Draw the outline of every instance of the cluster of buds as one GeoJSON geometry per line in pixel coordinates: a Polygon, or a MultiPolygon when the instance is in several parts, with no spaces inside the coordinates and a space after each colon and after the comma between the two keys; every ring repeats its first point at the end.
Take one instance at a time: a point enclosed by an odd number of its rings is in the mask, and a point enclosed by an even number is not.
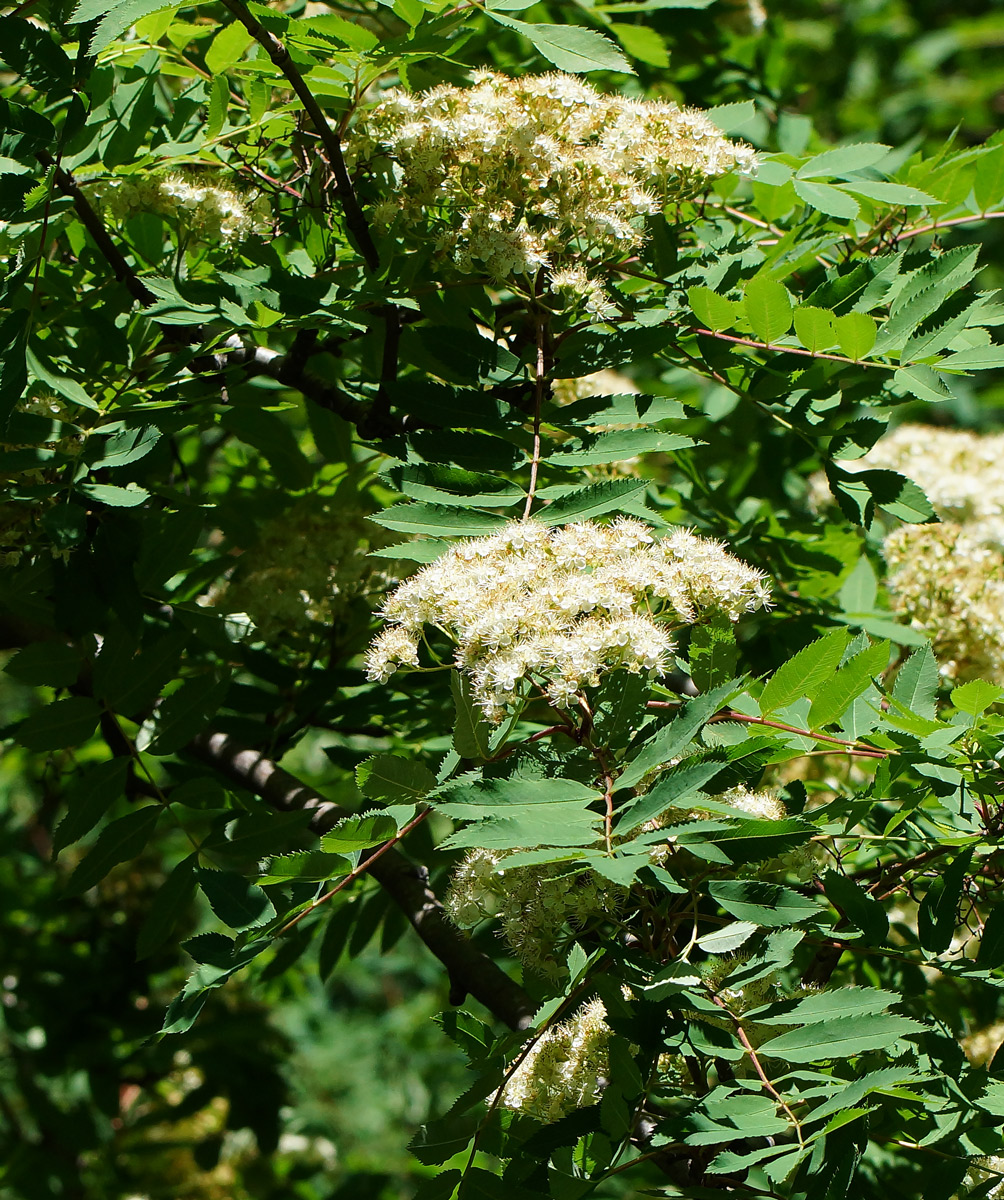
{"type": "Polygon", "coordinates": [[[395,228],[411,245],[422,247],[433,239],[463,274],[481,271],[498,280],[547,273],[552,287],[591,312],[603,311],[602,289],[584,268],[624,257],[644,242],[644,218],[661,212],[668,203],[692,198],[707,190],[712,180],[731,171],[754,173],[757,159],[750,146],[730,142],[702,112],[668,102],[635,100],[601,93],[578,78],[560,73],[512,78],[489,71],[477,71],[472,87],[439,86],[420,94],[392,90],[356,126],[345,149],[349,161],[385,173],[387,198],[373,209],[377,224],[395,228]]]}
{"type": "Polygon", "coordinates": [[[446,911],[457,926],[468,930],[486,919],[497,920],[502,937],[522,964],[545,976],[557,978],[565,971],[561,950],[567,928],[580,929],[617,909],[624,891],[591,871],[570,874],[553,865],[534,866],[526,865],[506,868],[505,859],[514,854],[478,849],[470,851],[455,871],[445,898],[446,911]]]}
{"type": "Polygon", "coordinates": [[[390,627],[375,639],[366,658],[369,679],[386,681],[401,664],[419,665],[418,649],[428,625],[440,629],[455,645],[454,664],[471,679],[473,693],[488,720],[497,723],[536,688],[556,709],[573,710],[586,688],[598,686],[602,675],[617,669],[659,675],[675,665],[670,629],[722,612],[734,620],[769,603],[769,587],[763,574],[729,554],[720,544],[679,529],[659,540],[639,521],[621,517],[606,527],[588,521],[554,529],[531,520],[512,522],[494,535],[461,542],[395,590],[381,610],[390,627]]]}
{"type": "Polygon", "coordinates": [[[269,227],[271,216],[264,196],[253,200],[240,191],[176,174],[154,174],[138,176],[119,176],[98,183],[93,187],[105,213],[119,220],[144,212],[155,213],[174,223],[192,243],[208,245],[237,245],[253,235],[263,235],[269,227]]]}

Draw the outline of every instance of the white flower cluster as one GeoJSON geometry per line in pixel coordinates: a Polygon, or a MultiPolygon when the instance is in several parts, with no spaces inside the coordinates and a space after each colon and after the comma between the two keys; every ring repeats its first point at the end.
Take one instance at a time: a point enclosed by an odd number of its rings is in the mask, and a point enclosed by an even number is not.
{"type": "MultiPolygon", "coordinates": [[[[889,568],[887,583],[894,607],[917,629],[930,637],[943,674],[958,681],[982,676],[1004,684],[1004,470],[1004,434],[982,435],[963,430],[907,424],[897,427],[860,459],[840,464],[847,470],[888,469],[899,471],[922,487],[943,523],[936,525],[905,525],[886,535],[882,551],[889,568]]],[[[821,472],[810,480],[809,499],[811,507],[821,509],[832,500],[821,472]]]]}
{"type": "Polygon", "coordinates": [[[237,190],[205,183],[179,175],[154,175],[115,177],[94,186],[103,209],[115,218],[122,219],[141,212],[152,212],[176,222],[193,242],[209,245],[238,245],[253,234],[262,235],[268,230],[270,216],[264,196],[250,202],[246,194],[237,190]]]}
{"type": "Polygon", "coordinates": [[[454,873],[443,904],[454,923],[461,928],[472,928],[485,919],[498,919],[501,935],[523,964],[546,976],[557,978],[565,971],[560,953],[565,927],[580,928],[618,907],[623,891],[590,871],[574,875],[562,874],[559,867],[550,865],[505,867],[505,859],[511,855],[477,848],[469,852],[454,873]]]}
{"type": "Polygon", "coordinates": [[[361,510],[338,508],[312,496],[297,500],[287,511],[263,524],[258,541],[244,551],[229,582],[211,595],[211,603],[228,611],[247,613],[262,637],[269,642],[320,623],[330,626],[347,617],[352,600],[385,590],[389,578],[366,556],[378,534],[361,510]]]}
{"type": "Polygon", "coordinates": [[[605,526],[588,521],[552,529],[532,520],[512,522],[491,536],[462,541],[395,590],[381,612],[391,626],[371,644],[366,663],[369,679],[386,681],[401,664],[417,664],[418,647],[426,626],[438,627],[456,644],[455,665],[471,678],[475,697],[489,720],[497,723],[535,684],[557,708],[574,708],[584,688],[597,686],[602,675],[616,669],[658,674],[673,666],[673,646],[667,626],[693,623],[706,613],[724,613],[734,620],[769,603],[769,586],[763,574],[738,560],[719,544],[679,529],[658,541],[640,521],[620,518],[605,526]]]}
{"type": "Polygon", "coordinates": [[[482,270],[498,280],[548,270],[554,288],[575,292],[587,308],[602,309],[602,294],[586,272],[573,270],[578,262],[623,257],[643,242],[643,217],[660,212],[668,202],[694,197],[707,189],[711,180],[733,170],[753,174],[757,160],[751,147],[730,142],[702,112],[659,101],[640,101],[601,93],[578,78],[560,73],[514,78],[479,70],[470,88],[441,85],[421,94],[392,90],[354,129],[345,153],[356,164],[389,161],[389,197],[373,210],[377,223],[396,226],[417,245],[426,244],[431,234],[464,274],[482,270]]]}
{"type": "Polygon", "coordinates": [[[552,1026],[541,1035],[500,1090],[498,1100],[502,1106],[528,1115],[543,1123],[554,1122],[581,1108],[595,1103],[600,1097],[602,1085],[609,1068],[608,1045],[612,1032],[605,1020],[607,1011],[601,1001],[597,997],[584,1005],[566,1022],[552,1026]]]}

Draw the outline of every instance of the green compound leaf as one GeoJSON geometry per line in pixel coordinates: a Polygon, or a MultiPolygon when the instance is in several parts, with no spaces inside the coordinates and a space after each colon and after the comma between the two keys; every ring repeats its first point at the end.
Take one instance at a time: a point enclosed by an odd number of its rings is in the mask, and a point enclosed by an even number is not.
{"type": "Polygon", "coordinates": [[[290,853],[269,858],[258,880],[259,885],[269,885],[298,880],[319,882],[347,874],[352,870],[351,860],[342,855],[317,850],[290,853]]]}
{"type": "Polygon", "coordinates": [[[973,191],[975,201],[980,212],[984,213],[997,206],[1004,196],[1004,146],[998,145],[987,154],[983,155],[977,160],[975,181],[973,191]]]}
{"type": "Polygon", "coordinates": [[[933,403],[942,403],[952,399],[952,394],[941,377],[929,365],[918,364],[897,369],[893,377],[894,387],[900,392],[907,392],[921,400],[933,403]]]}
{"type": "Polygon", "coordinates": [[[453,746],[459,757],[477,761],[484,761],[490,756],[491,728],[485,720],[482,711],[475,701],[470,680],[455,670],[451,674],[451,684],[456,716],[453,737],[453,746]]]}
{"type": "Polygon", "coordinates": [[[612,463],[650,453],[667,453],[701,444],[691,437],[661,431],[644,430],[620,430],[601,433],[589,438],[585,438],[581,446],[556,452],[548,460],[548,466],[573,466],[577,467],[612,463]]]}
{"type": "Polygon", "coordinates": [[[975,716],[982,714],[986,709],[1000,702],[1004,694],[1004,689],[998,685],[984,680],[976,679],[955,688],[951,695],[951,702],[957,709],[975,716]]]}
{"type": "MultiPolygon", "coordinates": [[[[14,311],[5,316],[0,324],[0,429],[5,428],[10,415],[20,401],[28,382],[27,353],[28,309],[14,311]]],[[[4,116],[4,110],[0,107],[0,117],[4,116]]]]}
{"type": "Polygon", "coordinates": [[[947,868],[943,869],[933,881],[921,903],[918,915],[918,934],[921,946],[935,953],[940,953],[949,949],[958,923],[958,907],[974,851],[971,846],[955,857],[947,868]]]}
{"type": "Polygon", "coordinates": [[[633,58],[663,71],[669,67],[669,54],[664,38],[654,30],[644,25],[635,25],[623,23],[617,23],[609,26],[627,53],[633,58]]]}
{"type": "Polygon", "coordinates": [[[541,55],[561,70],[571,73],[586,73],[599,70],[606,70],[631,74],[635,73],[628,60],[611,40],[599,32],[572,25],[531,24],[506,16],[500,12],[488,10],[488,14],[497,22],[512,29],[526,37],[541,55]]]}
{"type": "Polygon", "coordinates": [[[341,821],[321,839],[321,845],[324,852],[344,855],[356,850],[367,849],[381,844],[394,838],[398,831],[397,823],[389,815],[377,814],[347,818],[341,821]]]}
{"type": "Polygon", "coordinates": [[[811,1024],[768,1040],[758,1047],[758,1054],[795,1063],[805,1063],[847,1058],[870,1050],[884,1049],[897,1039],[920,1031],[924,1028],[919,1022],[892,1014],[862,1014],[811,1024]]]}
{"type": "Polygon", "coordinates": [[[435,803],[436,809],[456,820],[473,822],[468,827],[446,839],[441,846],[451,849],[473,847],[504,849],[521,849],[529,846],[550,847],[590,847],[596,841],[599,816],[588,807],[597,797],[596,790],[573,780],[512,778],[467,783],[448,789],[435,803]]]}
{"type": "Polygon", "coordinates": [[[400,803],[414,802],[424,797],[435,785],[435,776],[424,764],[394,755],[382,754],[369,759],[356,768],[356,782],[363,794],[372,799],[400,803]]]}
{"type": "Polygon", "coordinates": [[[92,698],[75,696],[55,701],[26,719],[17,730],[17,740],[28,749],[39,751],[61,749],[79,745],[87,741],[94,732],[101,715],[101,707],[92,698]]]}
{"type": "MultiPolygon", "coordinates": [[[[163,0],[125,0],[110,9],[95,31],[88,48],[91,55],[95,55],[104,49],[139,20],[155,12],[168,8],[178,7],[174,4],[165,4],[163,0]]],[[[87,7],[94,7],[81,4],[78,8],[78,12],[87,7]]],[[[79,20],[83,19],[75,15],[74,19],[79,20]]],[[[108,7],[102,4],[103,9],[108,7]]]]}
{"type": "Polygon", "coordinates": [[[791,299],[782,283],[764,276],[758,276],[748,282],[745,288],[743,306],[755,337],[770,345],[786,334],[791,326],[793,317],[791,299]]]}
{"type": "Polygon", "coordinates": [[[869,895],[853,880],[832,870],[828,870],[822,880],[827,897],[843,914],[850,923],[861,929],[870,945],[878,945],[884,943],[888,930],[888,919],[881,903],[869,895]]]}
{"type": "Polygon", "coordinates": [[[933,719],[936,715],[936,696],[940,677],[937,663],[930,645],[924,645],[916,650],[898,671],[892,692],[893,698],[910,711],[926,719],[933,719]]]}
{"type": "Polygon", "coordinates": [[[834,315],[830,310],[810,305],[800,305],[795,308],[793,316],[795,332],[803,346],[812,353],[819,353],[825,351],[834,344],[835,338],[833,325],[834,315]]]}
{"type": "Polygon", "coordinates": [[[872,349],[876,341],[877,327],[875,321],[869,315],[859,312],[852,312],[833,320],[833,331],[841,351],[844,355],[857,361],[866,357],[872,349]]]}
{"type": "Polygon", "coordinates": [[[795,192],[808,205],[829,216],[845,220],[854,219],[859,214],[859,206],[856,200],[844,191],[829,185],[795,178],[793,185],[795,192]]]}
{"type": "Polygon", "coordinates": [[[764,688],[759,700],[761,713],[765,714],[788,705],[802,696],[814,698],[818,691],[835,673],[845,650],[851,639],[850,633],[845,630],[835,630],[805,647],[780,667],[764,688]]]}
{"type": "Polygon", "coordinates": [[[210,73],[215,76],[225,73],[237,63],[254,40],[252,36],[239,21],[235,20],[221,29],[214,37],[205,53],[205,64],[210,73]]]}
{"type": "Polygon", "coordinates": [[[124,793],[128,764],[124,759],[116,759],[91,767],[83,773],[68,797],[66,814],[55,829],[53,839],[53,854],[57,856],[62,849],[83,837],[93,828],[116,800],[124,793]]]}
{"type": "Polygon", "coordinates": [[[688,298],[691,308],[698,320],[716,332],[734,327],[742,310],[739,303],[717,294],[709,288],[702,286],[694,286],[688,289],[688,298]]]}
{"type": "Polygon", "coordinates": [[[809,179],[839,175],[863,170],[875,165],[889,154],[890,146],[876,143],[857,143],[828,150],[814,156],[799,169],[796,175],[797,179],[809,179]]]}
{"type": "Polygon", "coordinates": [[[855,195],[882,203],[904,206],[919,206],[937,203],[934,197],[916,188],[883,181],[862,181],[852,180],[844,183],[844,188],[855,195]]]}
{"type": "Polygon", "coordinates": [[[632,787],[639,783],[647,774],[672,761],[691,743],[699,730],[711,716],[742,689],[742,680],[732,680],[711,692],[688,701],[674,719],[663,726],[642,745],[637,754],[626,766],[618,781],[620,787],[632,787]]]}
{"type": "Polygon", "coordinates": [[[788,1025],[805,1025],[847,1017],[885,1012],[888,1008],[903,999],[897,992],[877,989],[872,987],[852,986],[835,988],[810,995],[796,1002],[788,1001],[778,1004],[770,1004],[760,1009],[753,1010],[750,1016],[757,1021],[765,1024],[788,1025]]]}
{"type": "Polygon", "coordinates": [[[881,641],[861,651],[840,668],[825,689],[816,696],[809,713],[808,724],[811,729],[820,729],[840,718],[855,699],[869,688],[874,678],[882,674],[889,662],[889,641],[881,641]]]}
{"type": "Polygon", "coordinates": [[[628,504],[638,504],[642,499],[649,486],[646,480],[624,479],[604,481],[578,488],[555,500],[533,515],[533,519],[550,526],[585,520],[611,512],[623,511],[628,504]]]}
{"type": "Polygon", "coordinates": [[[69,687],[76,681],[81,669],[81,654],[76,648],[58,641],[45,641],[31,644],[19,650],[3,668],[4,672],[23,683],[33,686],[47,686],[55,688],[69,687]]]}
{"type": "Polygon", "coordinates": [[[387,528],[398,532],[419,533],[434,537],[477,537],[493,532],[505,524],[506,518],[464,509],[458,509],[438,504],[418,503],[397,504],[374,515],[370,519],[387,528]]]}
{"type": "Polygon", "coordinates": [[[977,957],[977,964],[980,968],[993,969],[1004,965],[1004,906],[999,905],[991,909],[985,921],[977,957]]]}
{"type": "Polygon", "coordinates": [[[733,624],[725,615],[696,626],[692,630],[689,650],[689,659],[692,678],[699,691],[706,692],[734,678],[739,656],[733,624]]]}
{"type": "Polygon", "coordinates": [[[143,959],[156,951],[168,940],[179,922],[184,917],[197,888],[198,854],[191,854],[176,865],[172,872],[158,889],[145,920],[139,931],[136,954],[137,959],[143,959]]]}
{"type": "Polygon", "coordinates": [[[957,351],[942,359],[937,365],[938,370],[974,371],[1000,368],[1004,363],[1004,345],[988,345],[957,351]]]}
{"type": "Polygon", "coordinates": [[[818,915],[820,911],[817,902],[781,885],[755,880],[715,880],[708,885],[708,891],[721,907],[738,919],[767,927],[781,927],[795,924],[818,915]]]}

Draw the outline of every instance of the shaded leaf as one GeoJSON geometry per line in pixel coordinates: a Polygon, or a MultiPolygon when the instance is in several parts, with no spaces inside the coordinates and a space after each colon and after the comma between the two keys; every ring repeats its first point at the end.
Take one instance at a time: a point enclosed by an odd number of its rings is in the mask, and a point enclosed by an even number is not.
{"type": "Polygon", "coordinates": [[[265,925],[276,916],[275,908],[262,888],[236,872],[199,868],[197,874],[198,884],[204,893],[215,915],[225,924],[239,932],[265,925]]]}
{"type": "Polygon", "coordinates": [[[102,830],[94,846],[76,867],[67,885],[67,894],[73,896],[79,895],[96,885],[116,866],[139,855],[152,835],[161,811],[158,805],[150,805],[137,810],[112,822],[102,830]]]}

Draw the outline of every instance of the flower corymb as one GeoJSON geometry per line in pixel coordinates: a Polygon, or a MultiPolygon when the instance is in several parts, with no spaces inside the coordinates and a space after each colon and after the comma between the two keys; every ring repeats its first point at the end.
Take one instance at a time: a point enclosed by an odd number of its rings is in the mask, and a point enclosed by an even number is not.
{"type": "Polygon", "coordinates": [[[733,619],[768,604],[769,587],[762,573],[741,562],[717,543],[680,529],[658,540],[641,521],[621,517],[607,526],[588,521],[552,529],[532,520],[512,522],[497,533],[459,543],[392,592],[381,613],[391,626],[373,641],[366,660],[369,679],[386,681],[401,664],[418,665],[418,649],[428,625],[440,629],[456,645],[454,664],[471,679],[474,694],[489,721],[500,722],[508,708],[537,691],[559,708],[573,708],[584,688],[596,686],[605,673],[620,668],[659,675],[675,665],[671,630],[719,612],[733,619]]]}
{"type": "Polygon", "coordinates": [[[374,212],[377,221],[422,244],[432,235],[463,273],[484,272],[497,279],[534,274],[542,267],[562,289],[576,283],[596,302],[588,276],[569,270],[575,263],[622,257],[644,242],[643,217],[660,212],[666,204],[700,195],[714,178],[734,170],[751,175],[757,166],[753,148],[729,141],[704,113],[668,102],[635,100],[601,93],[580,79],[558,73],[514,79],[488,71],[478,71],[472,87],[440,86],[419,94],[394,89],[356,127],[345,151],[352,161],[386,171],[392,185],[374,212]]]}

